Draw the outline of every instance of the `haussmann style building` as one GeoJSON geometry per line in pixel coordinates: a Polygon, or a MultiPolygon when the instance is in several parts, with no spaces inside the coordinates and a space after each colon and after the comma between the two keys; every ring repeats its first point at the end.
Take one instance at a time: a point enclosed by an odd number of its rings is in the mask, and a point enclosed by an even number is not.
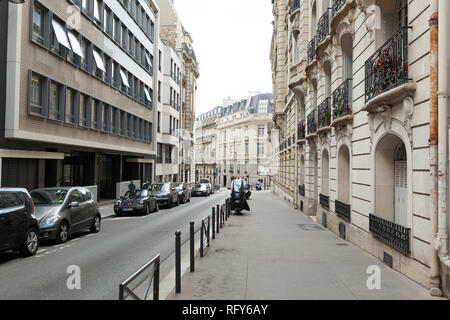
{"type": "Polygon", "coordinates": [[[273,117],[276,135],[275,166],[273,192],[336,233],[427,288],[432,295],[449,295],[449,264],[448,155],[449,151],[448,138],[448,58],[449,2],[441,0],[272,0],[274,20],[273,36],[270,56],[273,75],[273,117]]]}

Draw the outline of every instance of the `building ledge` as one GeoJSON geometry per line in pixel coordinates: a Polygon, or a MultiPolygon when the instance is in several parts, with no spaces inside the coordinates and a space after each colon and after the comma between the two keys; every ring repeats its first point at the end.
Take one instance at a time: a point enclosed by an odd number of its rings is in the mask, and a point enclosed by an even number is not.
{"type": "Polygon", "coordinates": [[[403,101],[407,96],[413,96],[417,88],[416,83],[407,83],[380,94],[372,99],[368,102],[366,104],[361,110],[366,112],[373,113],[377,112],[380,107],[385,106],[393,106],[403,101]]]}
{"type": "Polygon", "coordinates": [[[328,126],[321,128],[317,130],[317,135],[327,134],[332,131],[332,127],[331,126],[328,126]]]}
{"type": "Polygon", "coordinates": [[[353,122],[353,115],[349,114],[351,115],[347,115],[341,116],[333,121],[331,124],[331,127],[335,128],[344,126],[348,124],[349,123],[353,122]]]}
{"type": "Polygon", "coordinates": [[[345,18],[345,17],[351,9],[356,7],[357,5],[356,0],[347,0],[345,4],[338,10],[332,18],[330,24],[330,28],[331,30],[335,30],[338,24],[341,20],[345,18]]]}

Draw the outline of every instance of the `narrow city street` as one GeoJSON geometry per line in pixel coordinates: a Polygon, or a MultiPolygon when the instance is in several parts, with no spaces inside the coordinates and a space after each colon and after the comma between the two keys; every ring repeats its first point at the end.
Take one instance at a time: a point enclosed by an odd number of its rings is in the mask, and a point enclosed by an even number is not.
{"type": "Polygon", "coordinates": [[[97,234],[83,233],[72,236],[67,243],[60,245],[54,245],[50,243],[42,245],[37,255],[29,258],[22,258],[18,253],[0,253],[0,300],[18,299],[49,300],[47,299],[68,300],[78,299],[92,300],[117,299],[118,295],[119,284],[154,256],[161,253],[162,262],[174,251],[174,234],[176,230],[182,230],[182,241],[188,238],[189,221],[195,221],[197,226],[204,217],[211,213],[211,208],[217,204],[224,202],[227,192],[223,191],[206,198],[192,198],[191,202],[171,209],[163,209],[148,216],[138,216],[103,219],[101,232],[97,234]],[[66,284],[68,277],[67,268],[72,265],[79,266],[81,270],[81,290],[69,290],[66,284]]]}

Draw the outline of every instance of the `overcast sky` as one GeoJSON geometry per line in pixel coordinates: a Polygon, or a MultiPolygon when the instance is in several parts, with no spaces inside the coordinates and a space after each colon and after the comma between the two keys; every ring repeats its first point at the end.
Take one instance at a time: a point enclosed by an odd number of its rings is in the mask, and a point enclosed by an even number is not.
{"type": "Polygon", "coordinates": [[[271,2],[267,0],[174,0],[178,14],[185,28],[191,35],[194,41],[194,47],[199,64],[200,76],[198,83],[196,114],[198,115],[208,111],[216,106],[221,105],[224,98],[239,99],[246,99],[249,91],[272,92],[270,59],[269,59],[273,20],[271,2]]]}

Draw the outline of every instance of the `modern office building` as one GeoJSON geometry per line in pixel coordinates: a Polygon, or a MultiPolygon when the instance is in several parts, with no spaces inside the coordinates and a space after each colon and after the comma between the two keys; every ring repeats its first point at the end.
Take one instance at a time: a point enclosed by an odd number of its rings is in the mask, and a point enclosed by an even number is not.
{"type": "Polygon", "coordinates": [[[275,156],[276,166],[274,192],[343,238],[355,244],[430,290],[431,295],[449,294],[448,218],[448,52],[449,8],[448,1],[429,0],[419,1],[395,0],[273,0],[274,25],[271,50],[273,81],[273,120],[279,136],[275,156]]]}
{"type": "Polygon", "coordinates": [[[154,176],[156,155],[156,113],[154,106],[156,87],[158,83],[157,74],[153,72],[153,66],[158,57],[159,13],[157,6],[150,0],[119,1],[115,0],[32,0],[19,5],[0,0],[0,29],[4,34],[0,43],[0,144],[1,186],[34,188],[68,185],[96,186],[100,199],[111,199],[116,197],[116,182],[131,180],[152,180],[154,176]]]}

